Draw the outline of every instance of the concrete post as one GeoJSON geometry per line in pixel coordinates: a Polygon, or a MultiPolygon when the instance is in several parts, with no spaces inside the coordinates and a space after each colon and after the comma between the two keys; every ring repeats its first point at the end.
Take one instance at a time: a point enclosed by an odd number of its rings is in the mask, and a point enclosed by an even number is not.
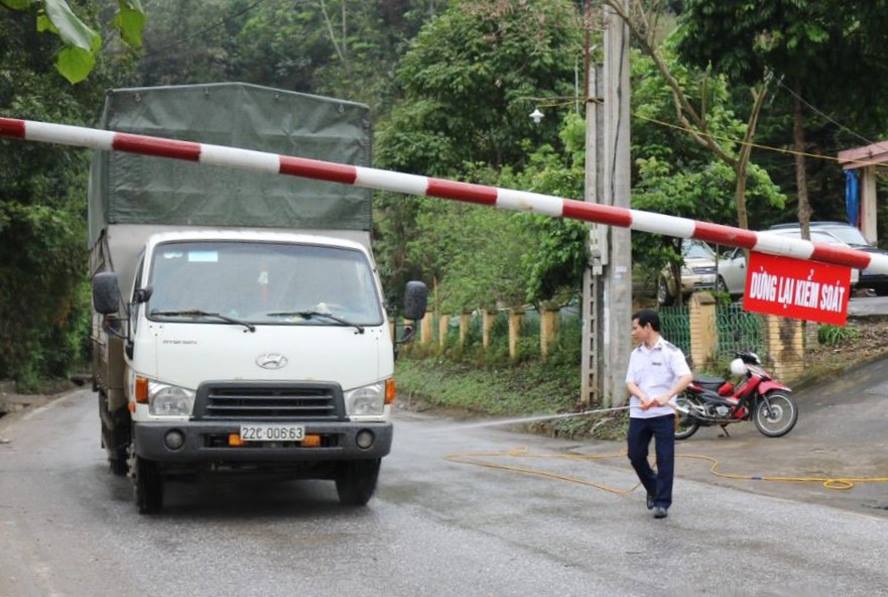
{"type": "Polygon", "coordinates": [[[878,243],[877,216],[876,177],[876,166],[867,166],[859,170],[861,175],[860,194],[860,228],[866,240],[874,245],[878,243]]]}
{"type": "Polygon", "coordinates": [[[521,322],[522,324],[524,313],[518,309],[509,309],[508,329],[509,331],[509,355],[512,360],[518,357],[518,345],[520,338],[521,322]]]}
{"type": "Polygon", "coordinates": [[[496,313],[486,310],[482,310],[482,346],[485,351],[489,348],[491,339],[491,331],[496,313]]]}
{"type": "MultiPolygon", "coordinates": [[[[630,55],[628,27],[613,10],[604,6],[604,94],[604,151],[601,157],[604,163],[602,199],[604,203],[623,208],[630,208],[630,55]]],[[[607,265],[604,269],[602,348],[605,357],[602,383],[601,406],[621,406],[629,398],[625,386],[625,375],[632,346],[629,331],[631,326],[632,286],[631,234],[628,228],[609,227],[610,242],[607,265]]],[[[622,0],[624,9],[629,12],[629,0],[622,0]]]]}
{"type": "Polygon", "coordinates": [[[785,382],[798,378],[805,370],[805,361],[804,338],[802,321],[768,315],[766,319],[766,339],[769,356],[773,362],[773,376],[785,382]]]}
{"type": "Polygon", "coordinates": [[[438,324],[438,342],[440,347],[442,348],[445,346],[447,338],[450,315],[446,314],[442,314],[439,319],[438,324]]]}
{"type": "Polygon", "coordinates": [[[460,348],[464,346],[468,332],[470,321],[470,314],[464,312],[460,314],[459,335],[459,342],[460,348]]]}
{"type": "Polygon", "coordinates": [[[689,303],[689,311],[691,346],[690,353],[695,369],[699,369],[716,356],[718,336],[716,312],[717,302],[709,292],[698,292],[693,294],[689,303]]]}
{"type": "Polygon", "coordinates": [[[550,348],[557,339],[559,323],[559,310],[553,310],[545,309],[541,311],[540,324],[540,349],[542,358],[545,362],[548,356],[550,348]]]}
{"type": "Polygon", "coordinates": [[[432,342],[432,322],[433,316],[431,312],[427,312],[421,321],[420,336],[420,344],[426,346],[432,342]]]}

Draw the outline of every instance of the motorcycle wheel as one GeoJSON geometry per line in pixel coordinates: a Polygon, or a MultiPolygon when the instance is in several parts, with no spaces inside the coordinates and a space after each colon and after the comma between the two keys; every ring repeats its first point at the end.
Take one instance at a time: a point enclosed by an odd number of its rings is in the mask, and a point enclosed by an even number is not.
{"type": "Polygon", "coordinates": [[[780,437],[790,432],[796,424],[798,417],[798,409],[794,400],[788,395],[778,392],[771,392],[756,402],[753,416],[756,427],[762,434],[768,437],[780,437]]]}
{"type": "MultiPolygon", "coordinates": [[[[684,414],[680,412],[676,412],[677,422],[673,437],[677,440],[682,440],[690,438],[699,429],[700,425],[696,418],[688,414],[684,414]]],[[[683,408],[690,408],[688,399],[684,396],[678,396],[675,400],[676,404],[683,408]]]]}

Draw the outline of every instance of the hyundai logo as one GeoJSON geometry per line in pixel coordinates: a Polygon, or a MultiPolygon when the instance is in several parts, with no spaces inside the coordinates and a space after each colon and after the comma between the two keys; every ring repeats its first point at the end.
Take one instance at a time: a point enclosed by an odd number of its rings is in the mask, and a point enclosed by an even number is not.
{"type": "Polygon", "coordinates": [[[265,353],[256,358],[256,364],[261,367],[267,369],[281,369],[288,363],[288,359],[284,355],[277,353],[265,353]]]}

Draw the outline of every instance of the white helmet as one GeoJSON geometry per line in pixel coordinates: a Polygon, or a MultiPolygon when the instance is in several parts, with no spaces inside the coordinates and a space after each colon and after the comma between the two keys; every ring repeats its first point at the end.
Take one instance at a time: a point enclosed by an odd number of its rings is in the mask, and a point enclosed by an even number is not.
{"type": "Polygon", "coordinates": [[[731,361],[730,366],[731,373],[736,376],[744,376],[747,372],[747,366],[741,358],[737,358],[731,361]]]}

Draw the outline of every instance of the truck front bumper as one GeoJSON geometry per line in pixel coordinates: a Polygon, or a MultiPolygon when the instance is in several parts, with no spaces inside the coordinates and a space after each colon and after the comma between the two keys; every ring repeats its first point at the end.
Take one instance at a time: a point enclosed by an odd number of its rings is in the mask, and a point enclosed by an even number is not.
{"type": "Polygon", "coordinates": [[[320,446],[307,447],[297,442],[249,442],[240,446],[230,446],[228,440],[230,435],[239,435],[241,425],[231,422],[182,421],[178,422],[138,422],[134,424],[134,442],[136,454],[147,460],[176,464],[184,464],[214,462],[287,463],[366,459],[381,458],[390,452],[393,434],[392,423],[343,422],[303,423],[306,435],[319,435],[321,439],[320,446]],[[357,434],[364,430],[370,431],[374,437],[373,443],[367,448],[360,448],[356,441],[357,434]],[[168,435],[173,432],[178,432],[185,438],[180,448],[175,449],[169,448],[168,435]]]}

